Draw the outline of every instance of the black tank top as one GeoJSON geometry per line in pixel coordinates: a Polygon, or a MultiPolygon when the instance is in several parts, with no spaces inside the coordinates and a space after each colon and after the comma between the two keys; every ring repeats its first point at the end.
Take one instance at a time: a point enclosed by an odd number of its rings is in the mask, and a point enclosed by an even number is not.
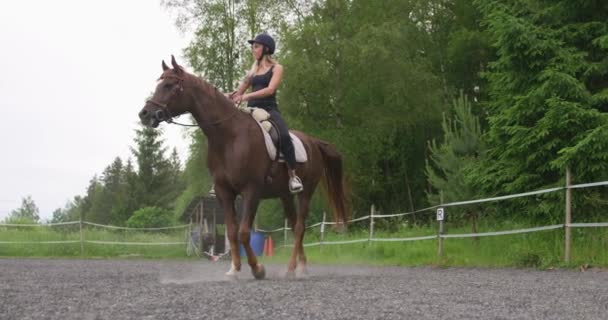
{"type": "MultiPolygon", "coordinates": [[[[260,75],[254,75],[251,80],[252,92],[258,91],[268,87],[270,82],[273,75],[273,71],[274,65],[265,73],[260,75]]],[[[250,107],[254,107],[266,109],[277,108],[276,95],[276,91],[273,95],[249,100],[248,105],[250,107]]]]}

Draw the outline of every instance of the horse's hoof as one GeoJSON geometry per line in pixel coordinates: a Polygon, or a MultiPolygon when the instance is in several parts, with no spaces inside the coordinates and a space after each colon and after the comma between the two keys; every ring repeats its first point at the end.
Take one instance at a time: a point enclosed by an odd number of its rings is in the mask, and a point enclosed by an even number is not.
{"type": "Polygon", "coordinates": [[[230,281],[236,281],[240,278],[239,277],[238,273],[232,274],[226,273],[224,277],[225,277],[225,280],[230,281]]]}
{"type": "Polygon", "coordinates": [[[254,267],[253,269],[252,267],[252,273],[255,279],[260,280],[264,279],[266,275],[266,272],[264,266],[261,264],[257,264],[257,272],[254,267]]]}
{"type": "Polygon", "coordinates": [[[226,278],[229,280],[237,280],[240,273],[240,271],[237,271],[234,265],[232,265],[229,271],[225,273],[226,278]]]}
{"type": "Polygon", "coordinates": [[[299,278],[308,278],[309,274],[306,266],[298,266],[296,269],[296,276],[299,278]]]}
{"type": "Polygon", "coordinates": [[[294,271],[287,271],[285,277],[286,279],[291,280],[295,279],[296,277],[296,275],[294,271]]]}

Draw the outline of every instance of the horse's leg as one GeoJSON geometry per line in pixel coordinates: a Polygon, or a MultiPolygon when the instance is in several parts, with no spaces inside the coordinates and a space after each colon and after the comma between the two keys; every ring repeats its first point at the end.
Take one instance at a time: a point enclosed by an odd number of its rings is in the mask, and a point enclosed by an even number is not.
{"type": "MultiPolygon", "coordinates": [[[[259,202],[259,191],[249,191],[243,193],[243,208],[240,226],[239,227],[239,238],[245,250],[250,268],[251,266],[252,273],[256,279],[263,279],[265,276],[265,270],[262,264],[258,264],[257,258],[250,245],[250,232],[259,202]]],[[[259,188],[251,188],[251,190],[259,190],[259,188]]]]}
{"type": "Polygon", "coordinates": [[[217,196],[221,206],[222,206],[224,213],[226,225],[226,231],[229,239],[232,262],[231,269],[225,274],[230,277],[236,277],[240,273],[241,267],[241,263],[237,238],[237,230],[236,215],[234,206],[235,194],[220,186],[215,186],[217,196]]]}
{"type": "Polygon", "coordinates": [[[294,200],[294,196],[290,194],[282,197],[281,196],[281,200],[284,210],[284,214],[288,221],[288,226],[294,231],[296,220],[297,215],[296,214],[296,210],[294,200]]]}
{"type": "Polygon", "coordinates": [[[304,191],[298,195],[298,211],[296,217],[296,221],[294,229],[294,246],[291,258],[288,265],[288,269],[287,273],[288,277],[295,275],[296,263],[296,259],[299,255],[299,264],[302,264],[303,268],[297,268],[299,269],[298,273],[305,270],[306,258],[304,255],[303,246],[303,240],[305,229],[305,220],[308,213],[310,196],[311,196],[308,192],[304,191]]]}
{"type": "MultiPolygon", "coordinates": [[[[283,203],[284,211],[285,215],[288,220],[288,223],[294,234],[295,235],[296,226],[297,218],[296,210],[294,202],[294,197],[292,195],[288,195],[281,197],[282,205],[283,203]]],[[[294,246],[288,265],[287,277],[295,277],[296,260],[298,252],[298,247],[294,246]]]]}
{"type": "Polygon", "coordinates": [[[296,242],[299,244],[297,248],[298,254],[297,272],[296,272],[298,276],[303,276],[307,275],[307,267],[306,269],[307,260],[304,252],[303,241],[304,236],[305,232],[305,224],[309,211],[309,207],[312,194],[307,192],[304,192],[299,195],[298,200],[298,208],[297,219],[298,223],[301,223],[302,227],[296,229],[300,232],[296,236],[300,240],[296,242]]]}

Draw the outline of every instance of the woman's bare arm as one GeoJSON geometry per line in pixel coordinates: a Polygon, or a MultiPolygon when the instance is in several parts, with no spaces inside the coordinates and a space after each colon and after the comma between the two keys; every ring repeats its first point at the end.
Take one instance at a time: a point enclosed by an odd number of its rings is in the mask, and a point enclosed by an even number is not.
{"type": "Polygon", "coordinates": [[[256,98],[260,98],[273,95],[278,88],[282,79],[283,69],[282,65],[276,64],[273,70],[273,75],[270,82],[268,87],[257,91],[245,94],[241,97],[243,101],[247,101],[256,98]]]}
{"type": "Polygon", "coordinates": [[[251,84],[251,77],[248,73],[243,80],[241,82],[238,87],[235,91],[236,94],[241,95],[248,89],[251,84]]]}
{"type": "Polygon", "coordinates": [[[243,80],[240,83],[236,90],[232,91],[234,92],[226,93],[225,96],[230,99],[231,99],[236,102],[237,99],[234,98],[239,98],[238,100],[240,100],[240,98],[250,85],[251,83],[249,74],[247,74],[243,80]]]}

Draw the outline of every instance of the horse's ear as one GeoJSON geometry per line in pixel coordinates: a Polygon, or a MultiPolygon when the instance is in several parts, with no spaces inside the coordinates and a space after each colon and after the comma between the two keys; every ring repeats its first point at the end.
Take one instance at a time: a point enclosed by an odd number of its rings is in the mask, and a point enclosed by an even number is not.
{"type": "Polygon", "coordinates": [[[171,62],[174,69],[177,74],[178,72],[178,74],[182,72],[182,68],[177,63],[174,56],[172,54],[171,57],[171,62]]]}
{"type": "Polygon", "coordinates": [[[169,69],[169,68],[164,61],[163,59],[162,64],[163,71],[165,71],[169,69]]]}

